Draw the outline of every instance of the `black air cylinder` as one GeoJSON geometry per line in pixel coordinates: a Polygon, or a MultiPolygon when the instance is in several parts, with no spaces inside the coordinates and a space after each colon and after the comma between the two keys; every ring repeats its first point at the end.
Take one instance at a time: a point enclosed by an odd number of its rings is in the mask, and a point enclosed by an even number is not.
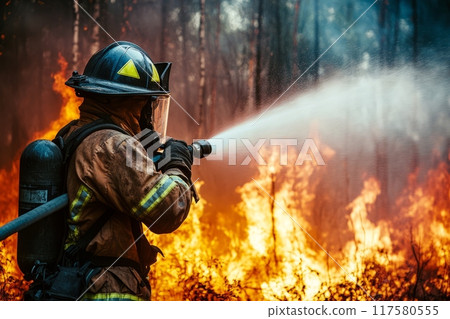
{"type": "MultiPolygon", "coordinates": [[[[22,153],[20,161],[19,194],[19,215],[23,215],[30,210],[45,203],[63,193],[64,187],[63,164],[63,157],[61,151],[57,145],[50,141],[46,140],[37,140],[28,145],[22,153]]],[[[62,245],[64,233],[64,221],[65,215],[63,211],[59,211],[49,216],[23,230],[18,232],[18,238],[17,255],[19,267],[24,274],[29,274],[36,260],[51,265],[55,265],[57,261],[62,245]]]]}

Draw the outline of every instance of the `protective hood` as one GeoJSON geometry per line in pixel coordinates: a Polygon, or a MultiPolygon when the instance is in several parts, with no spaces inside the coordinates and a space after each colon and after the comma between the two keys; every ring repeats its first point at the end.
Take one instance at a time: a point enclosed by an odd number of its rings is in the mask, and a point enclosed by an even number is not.
{"type": "Polygon", "coordinates": [[[81,125],[92,121],[102,117],[109,116],[113,122],[120,126],[132,135],[138,134],[141,130],[139,123],[140,114],[143,107],[147,102],[148,97],[126,97],[128,98],[115,97],[99,96],[94,98],[90,97],[85,98],[84,102],[80,106],[80,123],[81,125]]]}

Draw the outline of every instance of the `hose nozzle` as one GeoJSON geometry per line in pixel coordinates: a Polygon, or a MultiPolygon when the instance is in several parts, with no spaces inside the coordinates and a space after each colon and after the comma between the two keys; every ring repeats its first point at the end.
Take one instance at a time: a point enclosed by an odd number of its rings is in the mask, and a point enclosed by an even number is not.
{"type": "Polygon", "coordinates": [[[211,154],[212,150],[212,145],[206,140],[200,140],[193,142],[189,147],[190,150],[193,156],[193,157],[201,159],[211,154]]]}

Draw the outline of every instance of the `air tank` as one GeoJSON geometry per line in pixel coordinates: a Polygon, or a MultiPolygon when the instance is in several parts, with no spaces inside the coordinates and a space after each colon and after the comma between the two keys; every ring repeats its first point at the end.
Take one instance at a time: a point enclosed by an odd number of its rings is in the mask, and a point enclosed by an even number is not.
{"type": "MultiPolygon", "coordinates": [[[[52,142],[47,140],[36,140],[27,146],[23,152],[20,159],[19,194],[19,216],[24,214],[34,208],[41,205],[62,194],[64,190],[64,176],[63,157],[60,148],[52,142]]],[[[63,210],[47,217],[25,229],[18,233],[17,257],[19,266],[21,270],[25,275],[30,274],[32,268],[36,260],[51,266],[55,266],[60,253],[65,229],[64,224],[65,214],[63,210]]]]}

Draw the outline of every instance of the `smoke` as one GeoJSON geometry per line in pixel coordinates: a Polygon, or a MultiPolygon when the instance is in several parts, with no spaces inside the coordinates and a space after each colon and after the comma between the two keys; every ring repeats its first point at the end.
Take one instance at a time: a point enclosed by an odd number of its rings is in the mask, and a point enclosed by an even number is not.
{"type": "MultiPolygon", "coordinates": [[[[58,70],[57,61],[60,52],[70,64],[69,71],[76,66],[81,73],[93,49],[105,46],[113,41],[105,32],[95,33],[95,24],[83,11],[79,14],[79,60],[72,61],[75,18],[72,2],[48,1],[40,2],[8,1],[0,5],[2,17],[0,24],[0,110],[1,114],[0,125],[0,167],[8,166],[33,135],[58,116],[61,100],[52,90],[52,74],[58,70]]],[[[196,118],[198,79],[198,6],[189,0],[182,2],[78,1],[92,15],[96,3],[100,5],[99,22],[115,40],[135,41],[146,50],[155,61],[173,61],[171,88],[174,99],[196,118]]],[[[279,12],[273,2],[265,1],[262,22],[262,70],[261,99],[267,102],[276,98],[275,85],[282,91],[314,61],[314,43],[319,40],[319,53],[323,52],[366,9],[372,4],[373,0],[355,1],[330,0],[319,2],[319,33],[317,39],[314,30],[314,1],[301,1],[297,26],[293,26],[296,1],[278,2],[279,12]],[[283,35],[276,34],[275,21],[281,21],[280,31],[283,35]],[[292,34],[296,34],[298,48],[293,47],[292,34]],[[278,57],[277,47],[282,48],[278,57]]],[[[258,9],[254,1],[222,2],[222,14],[218,20],[216,3],[207,3],[207,93],[211,93],[212,75],[217,74],[216,128],[226,126],[243,112],[248,112],[252,106],[245,104],[251,93],[249,74],[251,55],[252,21],[258,9]],[[219,38],[220,50],[214,47],[219,20],[223,29],[219,38]],[[236,12],[241,13],[237,23],[236,12]]],[[[377,2],[319,62],[320,79],[324,79],[345,69],[350,72],[378,69],[381,34],[379,15],[382,0],[377,2]]],[[[418,21],[418,65],[437,60],[448,69],[448,27],[449,23],[447,2],[443,0],[417,1],[418,21]]],[[[385,26],[388,56],[395,58],[391,65],[403,65],[411,61],[414,32],[413,12],[410,1],[389,1],[385,26]]],[[[196,124],[173,102],[168,135],[184,138],[195,136],[196,124]]],[[[311,85],[312,75],[309,71],[299,82],[304,88],[311,85]]],[[[210,104],[211,95],[205,98],[210,104]]]]}
{"type": "MultiPolygon", "coordinates": [[[[228,211],[240,199],[235,192],[236,187],[250,180],[257,171],[257,162],[253,156],[249,165],[240,165],[249,154],[247,139],[254,146],[262,139],[266,140],[260,152],[266,163],[280,164],[280,156],[274,158],[273,154],[280,151],[280,146],[270,145],[270,141],[276,139],[298,140],[297,146],[289,146],[288,166],[294,165],[305,139],[313,139],[325,160],[326,167],[318,167],[318,171],[326,170],[326,178],[319,181],[325,197],[332,192],[346,204],[358,195],[366,178],[375,177],[381,184],[381,194],[377,200],[377,219],[391,218],[394,211],[395,201],[407,184],[409,175],[417,170],[419,181],[423,180],[429,170],[441,162],[449,160],[450,144],[450,96],[447,89],[450,83],[445,70],[434,69],[422,70],[406,67],[372,74],[336,77],[323,83],[319,87],[272,108],[265,112],[220,133],[211,140],[219,148],[223,146],[223,160],[207,160],[200,164],[199,174],[205,181],[202,193],[216,210],[228,211]],[[235,166],[228,164],[236,154],[235,166]]],[[[335,210],[335,202],[325,203],[325,210],[330,214],[346,214],[335,210]]]]}

